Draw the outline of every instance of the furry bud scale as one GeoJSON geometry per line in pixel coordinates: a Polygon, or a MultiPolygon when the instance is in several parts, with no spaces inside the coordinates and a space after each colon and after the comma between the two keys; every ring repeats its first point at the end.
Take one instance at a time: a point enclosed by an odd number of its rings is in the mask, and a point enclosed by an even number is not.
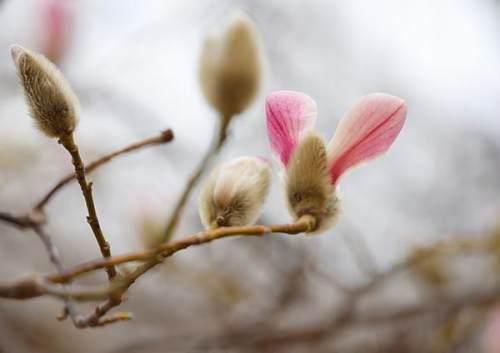
{"type": "Polygon", "coordinates": [[[60,138],[70,135],[76,127],[78,119],[79,107],[78,99],[65,79],[62,74],[55,65],[42,55],[35,53],[16,45],[11,47],[11,55],[17,69],[17,73],[28,105],[32,116],[40,130],[50,137],[56,137],[60,138]]]}
{"type": "Polygon", "coordinates": [[[268,193],[271,180],[271,166],[265,159],[254,157],[240,157],[219,166],[210,175],[202,188],[199,201],[199,211],[202,222],[207,229],[211,229],[223,226],[240,226],[253,224],[259,216],[266,197],[268,193]]]}

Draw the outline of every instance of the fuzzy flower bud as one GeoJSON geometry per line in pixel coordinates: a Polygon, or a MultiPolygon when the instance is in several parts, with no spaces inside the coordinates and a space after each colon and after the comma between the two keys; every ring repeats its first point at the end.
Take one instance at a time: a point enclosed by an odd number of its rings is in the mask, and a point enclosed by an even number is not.
{"type": "Polygon", "coordinates": [[[200,75],[202,91],[209,102],[221,115],[223,119],[223,126],[227,126],[231,117],[242,112],[251,104],[255,97],[259,87],[261,76],[261,66],[259,48],[255,27],[252,21],[246,16],[238,15],[232,19],[221,38],[207,37],[201,54],[200,75]]]}
{"type": "Polygon", "coordinates": [[[17,73],[25,95],[26,100],[32,116],[40,130],[50,137],[56,137],[60,138],[70,135],[76,127],[78,119],[79,106],[78,99],[62,74],[55,65],[42,55],[35,53],[16,45],[11,47],[11,55],[17,69],[17,73]]]}
{"type": "Polygon", "coordinates": [[[200,194],[199,205],[199,211],[202,222],[207,229],[212,229],[223,226],[240,226],[252,224],[257,220],[269,190],[271,179],[271,169],[270,165],[266,160],[256,157],[241,157],[221,165],[214,170],[205,183],[200,194]]]}
{"type": "Polygon", "coordinates": [[[282,164],[285,170],[284,178],[287,201],[291,215],[297,220],[304,216],[311,216],[315,221],[316,232],[322,231],[333,225],[339,213],[340,203],[335,191],[340,178],[349,170],[386,152],[396,139],[404,124],[406,116],[406,104],[402,99],[386,94],[372,94],[364,97],[341,120],[334,135],[327,145],[313,130],[317,114],[316,104],[312,98],[300,92],[286,91],[273,92],[267,99],[266,109],[268,134],[272,149],[282,164]]]}

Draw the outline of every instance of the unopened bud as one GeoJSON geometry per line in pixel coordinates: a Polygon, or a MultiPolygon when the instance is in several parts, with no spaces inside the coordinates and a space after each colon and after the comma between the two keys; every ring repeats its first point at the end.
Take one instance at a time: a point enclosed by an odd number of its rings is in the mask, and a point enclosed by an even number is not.
{"type": "Polygon", "coordinates": [[[212,229],[224,226],[239,226],[253,224],[259,216],[266,197],[268,193],[271,180],[271,168],[269,163],[265,159],[254,157],[240,157],[224,164],[215,169],[209,177],[202,189],[199,202],[199,211],[202,222],[207,229],[212,229]]]}
{"type": "Polygon", "coordinates": [[[76,127],[78,119],[79,104],[76,96],[62,74],[55,65],[42,55],[30,51],[16,45],[11,47],[11,55],[17,69],[17,73],[25,95],[32,116],[40,130],[50,137],[64,137],[70,135],[76,127]]]}
{"type": "Polygon", "coordinates": [[[310,132],[300,143],[288,165],[285,185],[286,189],[287,205],[292,216],[297,220],[306,215],[312,216],[316,222],[316,227],[315,232],[320,232],[334,225],[340,212],[340,201],[335,191],[335,187],[331,183],[327,165],[327,154],[324,142],[321,138],[314,133],[310,132]]]}
{"type": "Polygon", "coordinates": [[[209,103],[222,115],[224,127],[228,124],[230,118],[246,109],[253,101],[258,91],[261,75],[261,62],[256,31],[253,22],[246,16],[238,15],[233,18],[221,38],[210,37],[206,39],[201,55],[200,74],[202,90],[209,103]]]}

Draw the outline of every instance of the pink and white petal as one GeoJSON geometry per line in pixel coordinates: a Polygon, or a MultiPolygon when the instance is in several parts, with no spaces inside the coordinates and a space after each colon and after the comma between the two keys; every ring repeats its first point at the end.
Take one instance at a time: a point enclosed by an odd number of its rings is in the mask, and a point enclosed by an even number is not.
{"type": "Polygon", "coordinates": [[[283,164],[286,167],[296,147],[305,133],[313,128],[317,117],[317,109],[315,101],[310,97],[304,93],[293,91],[276,91],[269,95],[266,100],[267,131],[272,150],[283,164]]]}
{"type": "Polygon", "coordinates": [[[378,93],[364,96],[340,122],[332,139],[328,145],[329,166],[332,184],[336,183],[341,175],[345,173],[348,169],[357,165],[362,162],[370,160],[387,151],[397,137],[403,126],[406,118],[407,106],[401,98],[386,94],[378,93]]]}

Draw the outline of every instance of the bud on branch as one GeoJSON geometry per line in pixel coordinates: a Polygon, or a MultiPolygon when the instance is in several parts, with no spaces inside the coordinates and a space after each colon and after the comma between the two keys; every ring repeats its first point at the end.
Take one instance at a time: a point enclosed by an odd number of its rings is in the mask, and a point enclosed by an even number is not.
{"type": "Polygon", "coordinates": [[[308,214],[315,218],[318,232],[332,226],[340,209],[339,200],[335,193],[336,186],[341,176],[351,168],[376,157],[387,151],[395,140],[403,126],[407,110],[405,102],[400,98],[386,94],[372,94],[362,98],[340,122],[334,135],[326,147],[321,137],[312,131],[317,115],[316,104],[312,98],[300,92],[286,91],[273,92],[267,99],[266,108],[268,134],[272,149],[286,170],[285,183],[288,205],[294,220],[308,214]]]}
{"type": "Polygon", "coordinates": [[[40,130],[50,137],[64,138],[72,134],[76,127],[78,121],[79,109],[79,103],[76,96],[62,74],[55,65],[42,55],[30,51],[17,45],[11,46],[11,55],[16,67],[18,76],[26,98],[32,116],[40,130]]]}
{"type": "Polygon", "coordinates": [[[266,197],[268,193],[271,179],[271,170],[270,165],[266,160],[255,157],[240,157],[224,164],[215,169],[209,177],[202,189],[199,202],[199,212],[203,223],[207,229],[212,229],[224,226],[241,226],[253,224],[259,216],[266,197]]]}

